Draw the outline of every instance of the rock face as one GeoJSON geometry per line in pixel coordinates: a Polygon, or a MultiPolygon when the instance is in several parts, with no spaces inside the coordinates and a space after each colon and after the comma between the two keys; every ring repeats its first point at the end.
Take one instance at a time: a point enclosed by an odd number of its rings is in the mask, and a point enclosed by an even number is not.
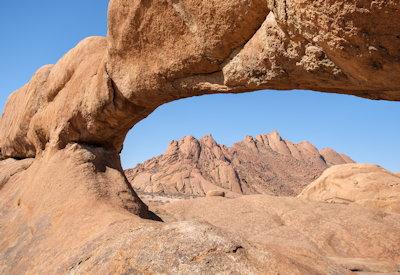
{"type": "Polygon", "coordinates": [[[35,74],[30,82],[12,95],[6,107],[0,126],[0,148],[4,157],[22,158],[36,156],[49,145],[61,149],[69,143],[85,143],[119,151],[127,132],[134,124],[143,119],[159,106],[173,100],[202,94],[241,92],[264,89],[309,89],[330,92],[342,92],[375,99],[400,100],[400,89],[398,52],[400,48],[399,20],[398,15],[400,4],[396,1],[348,0],[335,0],[328,3],[322,0],[284,1],[249,0],[207,1],[190,0],[181,2],[169,1],[158,3],[124,0],[111,0],[109,10],[108,38],[94,37],[83,40],[56,64],[43,67],[35,74]]]}
{"type": "Polygon", "coordinates": [[[400,177],[397,176],[376,165],[354,164],[346,164],[332,167],[326,170],[321,177],[305,188],[298,197],[309,200],[333,203],[350,204],[354,203],[369,207],[382,209],[391,212],[400,213],[400,177]]]}
{"type": "Polygon", "coordinates": [[[345,93],[375,99],[400,100],[400,63],[399,58],[400,40],[398,16],[400,5],[397,1],[348,0],[316,1],[280,0],[276,1],[254,0],[205,1],[191,0],[180,2],[166,0],[159,3],[125,0],[111,0],[109,6],[108,37],[88,37],[64,56],[57,64],[45,66],[37,71],[29,83],[11,95],[0,122],[0,148],[2,157],[19,159],[40,156],[47,148],[64,149],[69,143],[87,144],[119,152],[125,137],[131,127],[147,116],[160,105],[180,98],[213,93],[236,93],[264,89],[308,89],[329,92],[345,93]]]}
{"type": "MultiPolygon", "coordinates": [[[[214,93],[237,93],[265,89],[304,89],[351,94],[372,99],[400,100],[400,33],[399,0],[285,0],[169,1],[110,0],[108,37],[88,37],[66,54],[57,64],[45,66],[38,70],[29,83],[11,95],[0,120],[0,159],[36,159],[1,163],[0,212],[0,274],[38,273],[206,273],[326,273],[342,274],[350,270],[319,254],[289,254],[273,247],[262,247],[236,237],[218,226],[196,222],[181,222],[166,224],[140,219],[136,216],[155,218],[131,188],[120,167],[119,154],[126,134],[132,127],[162,104],[181,98],[214,93]]],[[[363,246],[353,246],[366,251],[361,255],[349,250],[350,261],[363,265],[371,263],[370,258],[388,259],[389,263],[376,261],[381,270],[394,271],[392,263],[398,260],[398,215],[373,213],[366,217],[360,212],[346,209],[355,235],[366,236],[376,251],[363,246]],[[357,230],[373,223],[370,235],[357,230]],[[359,217],[365,217],[365,221],[353,222],[359,217]]],[[[346,247],[354,247],[335,239],[335,230],[321,230],[329,255],[345,255],[346,247]]],[[[295,248],[309,247],[313,243],[301,242],[295,248]]],[[[304,223],[323,218],[317,213],[304,223]]],[[[282,207],[284,213],[289,216],[293,209],[282,207]]],[[[334,160],[335,156],[327,151],[327,159],[334,160]]],[[[336,229],[337,223],[325,222],[336,229]]],[[[296,201],[295,208],[302,206],[296,201]]]]}
{"type": "Polygon", "coordinates": [[[184,273],[203,272],[238,272],[261,273],[263,265],[256,256],[259,250],[241,239],[208,224],[192,221],[166,224],[138,218],[135,214],[145,206],[138,208],[140,201],[134,201],[126,179],[118,171],[118,160],[112,152],[99,148],[71,145],[62,150],[45,154],[28,165],[26,160],[0,162],[0,182],[4,180],[3,171],[12,171],[19,167],[26,167],[8,178],[6,183],[0,190],[0,274],[59,274],[72,273],[111,274],[177,272],[184,273]]]}
{"type": "Polygon", "coordinates": [[[225,197],[225,192],[223,191],[217,190],[214,190],[207,192],[206,196],[209,197],[225,197]]]}
{"type": "Polygon", "coordinates": [[[33,160],[34,159],[25,159],[20,161],[13,159],[6,159],[8,160],[0,161],[0,190],[10,179],[10,178],[19,173],[25,170],[32,164],[33,160]]]}
{"type": "Polygon", "coordinates": [[[170,203],[153,209],[165,220],[171,221],[194,220],[208,223],[247,240],[268,252],[267,261],[274,267],[268,266],[263,273],[274,274],[347,274],[354,271],[363,272],[390,272],[397,273],[400,267],[400,215],[371,210],[355,205],[329,204],[325,203],[305,202],[295,198],[274,197],[266,195],[250,195],[232,199],[214,197],[193,199],[170,203]]]}
{"type": "Polygon", "coordinates": [[[288,196],[294,196],[299,194],[305,186],[320,176],[325,169],[332,165],[354,162],[350,158],[331,149],[324,149],[320,151],[307,141],[296,144],[282,139],[277,131],[266,135],[260,135],[255,138],[248,136],[242,141],[235,144],[230,148],[219,144],[210,136],[206,136],[199,140],[188,136],[179,141],[172,141],[165,153],[125,172],[134,189],[146,193],[161,193],[171,195],[179,195],[204,196],[210,191],[216,190],[227,191],[240,194],[259,194],[257,193],[288,196]]]}

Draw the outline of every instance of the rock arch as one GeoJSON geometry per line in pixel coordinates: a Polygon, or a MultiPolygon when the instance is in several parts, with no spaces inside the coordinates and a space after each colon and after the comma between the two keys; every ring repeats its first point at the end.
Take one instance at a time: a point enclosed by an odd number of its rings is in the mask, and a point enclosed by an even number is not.
{"type": "MultiPolygon", "coordinates": [[[[0,145],[2,158],[36,158],[38,170],[46,168],[38,162],[46,163],[62,152],[67,156],[79,159],[78,164],[91,163],[91,177],[83,177],[89,189],[95,188],[97,194],[137,214],[144,214],[146,210],[122,175],[118,156],[127,133],[132,126],[147,116],[160,105],[181,98],[214,93],[237,93],[265,89],[303,89],[350,94],[373,99],[400,100],[400,4],[394,0],[328,0],[229,0],[225,1],[173,0],[111,0],[109,7],[109,28],[107,37],[91,37],[82,41],[56,64],[42,67],[25,86],[11,95],[0,122],[0,145]],[[103,185],[96,182],[99,174],[106,177],[99,182],[114,181],[103,185]],[[111,176],[107,174],[110,168],[114,170],[111,176]]],[[[69,167],[64,177],[71,176],[69,167]]],[[[61,156],[56,161],[66,158],[61,156]]]]}

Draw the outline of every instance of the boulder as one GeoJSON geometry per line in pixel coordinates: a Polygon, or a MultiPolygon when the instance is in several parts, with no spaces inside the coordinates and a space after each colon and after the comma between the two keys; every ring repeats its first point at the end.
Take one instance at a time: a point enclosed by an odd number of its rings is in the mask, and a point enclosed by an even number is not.
{"type": "Polygon", "coordinates": [[[376,208],[391,212],[400,213],[400,178],[379,166],[364,164],[346,164],[334,166],[328,169],[315,181],[305,188],[299,196],[299,198],[314,201],[318,201],[330,203],[351,204],[358,204],[369,207],[376,208]]]}

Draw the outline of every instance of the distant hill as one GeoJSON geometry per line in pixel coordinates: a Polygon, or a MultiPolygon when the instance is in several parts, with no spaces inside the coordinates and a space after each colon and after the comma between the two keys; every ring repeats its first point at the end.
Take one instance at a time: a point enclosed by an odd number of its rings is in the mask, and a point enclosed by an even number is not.
{"type": "Polygon", "coordinates": [[[163,155],[153,158],[125,172],[134,189],[140,192],[173,195],[203,196],[213,190],[225,190],[228,194],[232,192],[242,194],[255,194],[259,193],[283,196],[296,196],[302,191],[304,187],[320,176],[325,169],[336,164],[353,163],[352,159],[331,149],[327,148],[319,151],[316,147],[307,141],[296,144],[282,139],[278,132],[273,132],[269,134],[254,137],[248,136],[243,140],[230,147],[219,144],[209,135],[198,140],[192,136],[188,136],[179,141],[172,141],[167,150],[163,155]]]}

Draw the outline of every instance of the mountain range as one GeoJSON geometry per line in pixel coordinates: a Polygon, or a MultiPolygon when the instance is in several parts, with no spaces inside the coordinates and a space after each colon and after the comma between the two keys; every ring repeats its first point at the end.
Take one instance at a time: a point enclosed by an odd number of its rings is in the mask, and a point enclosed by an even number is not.
{"type": "Polygon", "coordinates": [[[173,195],[203,196],[214,190],[220,190],[232,195],[237,194],[265,194],[283,196],[296,196],[310,183],[319,177],[326,168],[335,165],[355,162],[349,157],[339,153],[329,148],[319,150],[309,142],[305,141],[296,144],[283,139],[277,131],[267,134],[259,135],[255,137],[249,136],[229,147],[217,143],[210,134],[198,140],[190,135],[178,141],[172,141],[164,154],[149,160],[125,172],[127,177],[134,189],[140,192],[173,195]]]}

